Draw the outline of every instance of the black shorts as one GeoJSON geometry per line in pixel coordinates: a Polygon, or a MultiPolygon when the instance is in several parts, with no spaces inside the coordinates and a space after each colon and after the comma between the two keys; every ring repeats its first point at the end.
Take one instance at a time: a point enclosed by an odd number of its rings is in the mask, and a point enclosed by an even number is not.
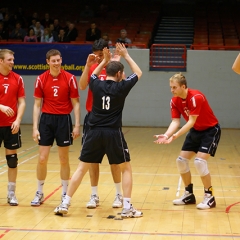
{"type": "Polygon", "coordinates": [[[211,127],[203,131],[198,131],[193,128],[191,129],[190,130],[186,137],[185,141],[182,147],[183,152],[184,151],[192,151],[196,153],[201,152],[209,154],[213,157],[215,155],[221,135],[221,129],[219,124],[218,124],[213,127],[211,127]]]}
{"type": "Polygon", "coordinates": [[[127,144],[122,133],[121,129],[101,128],[90,128],[87,132],[84,138],[82,150],[79,159],[84,162],[93,163],[101,163],[104,156],[106,154],[108,158],[109,164],[119,164],[130,161],[130,156],[127,144]]]}
{"type": "Polygon", "coordinates": [[[72,130],[73,130],[71,117],[70,114],[52,114],[42,113],[39,124],[39,128],[40,136],[39,145],[44,146],[52,146],[55,138],[58,146],[62,147],[72,145],[73,140],[72,135],[72,130]]]}
{"type": "Polygon", "coordinates": [[[82,145],[83,143],[84,137],[87,132],[88,131],[90,127],[89,128],[88,122],[89,114],[91,113],[88,112],[85,117],[84,120],[83,126],[82,141],[82,145]]]}
{"type": "Polygon", "coordinates": [[[21,147],[21,130],[19,129],[18,133],[14,134],[12,134],[11,126],[8,126],[4,127],[0,127],[0,147],[3,141],[4,143],[4,147],[7,149],[13,150],[17,149],[21,147]]]}

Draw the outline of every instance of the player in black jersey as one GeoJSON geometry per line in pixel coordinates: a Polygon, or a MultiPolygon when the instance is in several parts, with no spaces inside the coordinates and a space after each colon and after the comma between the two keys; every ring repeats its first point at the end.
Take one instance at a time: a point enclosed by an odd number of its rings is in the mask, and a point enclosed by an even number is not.
{"type": "MultiPolygon", "coordinates": [[[[130,162],[130,157],[128,147],[121,129],[122,125],[122,113],[125,101],[125,99],[132,88],[136,83],[143,73],[135,62],[130,56],[124,44],[118,43],[116,45],[116,49],[119,55],[123,57],[129,65],[133,73],[124,80],[122,80],[124,67],[123,64],[117,61],[110,61],[111,54],[108,48],[103,49],[104,59],[92,73],[89,86],[93,94],[93,107],[88,120],[88,124],[90,128],[84,137],[80,160],[78,167],[71,179],[66,196],[63,201],[54,211],[57,214],[67,214],[71,199],[89,168],[90,163],[101,163],[104,155],[106,154],[110,164],[119,164],[121,168],[122,174],[123,202],[123,207],[121,215],[123,218],[130,217],[141,217],[143,213],[133,208],[131,203],[132,181],[132,172],[130,162]],[[101,82],[98,76],[105,65],[106,67],[107,79],[101,82]]],[[[88,65],[93,64],[97,61],[97,56],[93,54],[89,54],[87,61],[88,65]]]]}

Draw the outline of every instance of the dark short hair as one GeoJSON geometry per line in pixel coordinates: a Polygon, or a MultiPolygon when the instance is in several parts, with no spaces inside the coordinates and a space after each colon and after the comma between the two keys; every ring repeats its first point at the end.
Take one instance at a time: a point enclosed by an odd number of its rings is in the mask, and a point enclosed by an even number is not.
{"type": "Polygon", "coordinates": [[[95,40],[92,46],[92,50],[93,52],[97,51],[102,50],[106,47],[109,48],[108,45],[108,44],[104,39],[100,38],[99,40],[95,40]]]}
{"type": "Polygon", "coordinates": [[[111,61],[107,64],[106,68],[106,72],[107,76],[109,76],[113,77],[120,71],[122,73],[124,69],[124,65],[121,62],[117,61],[111,61]]]}

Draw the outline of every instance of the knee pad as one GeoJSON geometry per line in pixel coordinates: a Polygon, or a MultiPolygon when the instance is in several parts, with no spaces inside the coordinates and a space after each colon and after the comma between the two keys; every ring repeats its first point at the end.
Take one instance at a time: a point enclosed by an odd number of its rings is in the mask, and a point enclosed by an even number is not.
{"type": "Polygon", "coordinates": [[[180,174],[182,174],[186,173],[190,171],[189,166],[189,160],[180,156],[178,156],[178,158],[176,160],[177,166],[180,174]]]}
{"type": "Polygon", "coordinates": [[[17,154],[12,154],[10,155],[6,155],[6,157],[7,163],[9,168],[16,168],[18,164],[18,161],[17,154]]]}
{"type": "Polygon", "coordinates": [[[206,176],[209,172],[208,168],[207,161],[201,158],[195,158],[194,160],[194,164],[196,169],[198,173],[201,177],[206,176]]]}

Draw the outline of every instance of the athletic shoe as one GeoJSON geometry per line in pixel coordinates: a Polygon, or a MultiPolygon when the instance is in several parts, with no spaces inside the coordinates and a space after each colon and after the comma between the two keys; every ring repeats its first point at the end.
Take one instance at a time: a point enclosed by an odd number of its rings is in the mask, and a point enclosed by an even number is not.
{"type": "Polygon", "coordinates": [[[7,197],[7,202],[8,202],[10,206],[17,206],[18,205],[18,201],[16,197],[14,192],[10,193],[9,193],[7,197]]]}
{"type": "Polygon", "coordinates": [[[67,204],[61,203],[60,205],[55,208],[54,213],[57,215],[67,214],[68,212],[69,205],[67,204]]]}
{"type": "Polygon", "coordinates": [[[44,199],[44,194],[37,191],[35,197],[31,202],[31,206],[39,206],[43,203],[44,199]]]}
{"type": "Polygon", "coordinates": [[[195,197],[193,193],[189,193],[188,191],[185,191],[182,197],[178,199],[173,200],[173,204],[176,205],[180,205],[195,204],[196,202],[196,201],[195,197]]]}
{"type": "Polygon", "coordinates": [[[112,205],[113,208],[121,208],[123,205],[123,198],[121,194],[117,194],[112,205]]]}
{"type": "Polygon", "coordinates": [[[214,196],[210,195],[212,194],[205,193],[204,196],[203,201],[197,205],[197,208],[200,209],[207,209],[211,208],[216,207],[216,202],[214,196]]]}
{"type": "Polygon", "coordinates": [[[90,200],[87,204],[86,206],[88,206],[86,207],[92,209],[97,207],[98,205],[99,207],[99,197],[98,196],[94,194],[95,195],[91,195],[90,200]]]}
{"type": "Polygon", "coordinates": [[[124,218],[133,218],[142,217],[143,215],[143,213],[142,212],[137,210],[133,208],[132,203],[130,209],[127,209],[123,208],[121,213],[121,217],[124,218]]]}

